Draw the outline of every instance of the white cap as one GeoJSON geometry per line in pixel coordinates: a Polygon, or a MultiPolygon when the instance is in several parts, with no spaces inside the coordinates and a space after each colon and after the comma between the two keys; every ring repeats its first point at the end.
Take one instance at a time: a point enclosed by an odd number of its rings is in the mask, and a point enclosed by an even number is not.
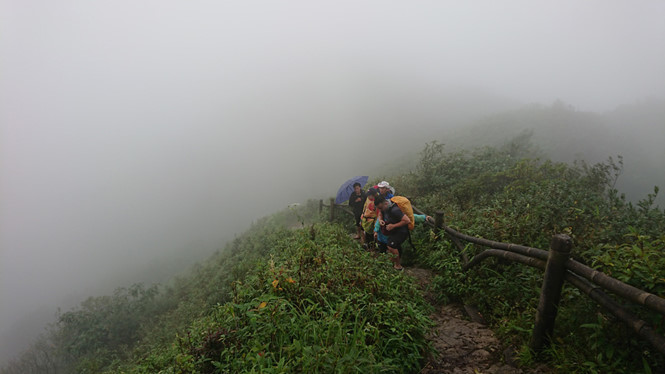
{"type": "Polygon", "coordinates": [[[390,188],[390,186],[388,182],[386,181],[381,181],[377,186],[377,187],[382,188],[390,188]]]}

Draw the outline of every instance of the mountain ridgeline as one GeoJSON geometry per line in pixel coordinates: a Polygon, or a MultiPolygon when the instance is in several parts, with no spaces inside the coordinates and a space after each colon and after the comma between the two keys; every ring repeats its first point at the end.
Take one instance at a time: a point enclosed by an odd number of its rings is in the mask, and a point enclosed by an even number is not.
{"type": "MultiPolygon", "coordinates": [[[[60,314],[54,324],[27,351],[4,367],[0,373],[80,373],[341,372],[417,372],[432,349],[427,340],[431,308],[410,277],[392,270],[387,256],[368,253],[349,237],[351,219],[339,215],[333,224],[318,209],[318,202],[310,202],[263,218],[217,253],[167,284],[151,286],[138,285],[117,289],[114,295],[91,297],[76,308],[60,314]]],[[[433,141],[424,148],[410,171],[389,176],[391,184],[424,212],[444,211],[446,223],[465,233],[490,239],[547,249],[552,235],[564,232],[574,239],[573,258],[624,282],[657,295],[665,296],[665,256],[665,211],[657,205],[658,187],[639,198],[627,199],[620,190],[623,165],[632,163],[631,157],[611,158],[598,162],[559,160],[543,147],[537,129],[497,145],[462,150],[433,141]]],[[[517,348],[519,364],[527,370],[544,361],[554,372],[663,372],[665,358],[576,289],[564,286],[553,345],[537,357],[527,348],[543,275],[537,270],[501,261],[488,261],[464,273],[456,246],[425,227],[417,227],[412,234],[415,247],[406,246],[403,262],[406,267],[416,265],[434,270],[436,275],[430,289],[440,303],[461,302],[476,305],[506,346],[517,348]]],[[[635,308],[634,312],[664,333],[660,315],[635,308]]],[[[567,108],[527,109],[537,113],[562,113],[572,118],[585,117],[567,108]]],[[[471,244],[464,249],[470,257],[482,251],[471,244]]]]}

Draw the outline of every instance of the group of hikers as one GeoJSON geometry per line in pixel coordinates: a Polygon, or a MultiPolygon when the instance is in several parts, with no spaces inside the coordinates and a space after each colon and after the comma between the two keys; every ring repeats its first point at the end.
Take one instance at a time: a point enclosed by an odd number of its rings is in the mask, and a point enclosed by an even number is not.
{"type": "Polygon", "coordinates": [[[415,223],[419,223],[432,220],[430,216],[414,214],[411,204],[407,198],[395,195],[395,190],[387,181],[383,181],[364,192],[360,183],[353,184],[354,191],[351,195],[348,202],[353,212],[357,229],[357,239],[369,250],[391,253],[394,270],[403,270],[401,263],[402,244],[409,238],[410,232],[414,227],[415,223]]]}

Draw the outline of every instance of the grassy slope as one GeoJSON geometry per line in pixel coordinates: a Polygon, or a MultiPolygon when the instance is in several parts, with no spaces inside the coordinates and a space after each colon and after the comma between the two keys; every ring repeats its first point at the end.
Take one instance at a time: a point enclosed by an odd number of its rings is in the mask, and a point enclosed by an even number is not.
{"type": "Polygon", "coordinates": [[[375,258],[364,251],[349,237],[346,228],[337,224],[315,224],[306,226],[302,223],[319,221],[314,203],[300,209],[278,213],[263,219],[217,254],[168,286],[147,288],[139,285],[117,290],[114,295],[91,298],[77,308],[61,315],[57,324],[22,357],[3,369],[2,373],[23,373],[53,371],[87,373],[110,372],[142,373],[271,372],[415,372],[429,348],[424,336],[430,325],[428,315],[431,307],[426,303],[410,278],[393,271],[384,255],[375,258]]]}
{"type": "Polygon", "coordinates": [[[152,347],[129,364],[124,364],[109,370],[140,373],[175,372],[354,372],[370,371],[408,372],[416,370],[427,347],[424,336],[428,327],[428,307],[409,278],[391,271],[385,260],[373,258],[353,244],[344,229],[331,225],[319,225],[295,231],[282,230],[271,233],[271,249],[267,256],[258,261],[242,282],[233,282],[231,301],[213,306],[205,316],[196,319],[171,343],[152,347]]]}
{"type": "Polygon", "coordinates": [[[113,295],[90,298],[79,307],[62,314],[50,331],[27,352],[0,372],[8,373],[76,372],[80,373],[231,372],[410,372],[417,369],[429,348],[424,337],[430,323],[428,316],[430,308],[409,278],[392,270],[386,256],[372,257],[351,240],[345,228],[337,224],[318,224],[317,204],[309,204],[298,209],[277,213],[263,219],[208,260],[166,286],[145,287],[141,285],[118,289],[113,295]],[[304,228],[304,222],[315,222],[304,228]]]}

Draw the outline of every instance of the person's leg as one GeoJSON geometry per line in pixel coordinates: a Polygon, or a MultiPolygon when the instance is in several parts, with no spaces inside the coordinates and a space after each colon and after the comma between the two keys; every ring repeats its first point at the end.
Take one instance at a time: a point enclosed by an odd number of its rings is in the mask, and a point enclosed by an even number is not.
{"type": "Polygon", "coordinates": [[[362,230],[361,225],[361,214],[354,214],[356,230],[356,234],[354,238],[354,239],[363,241],[362,240],[361,231],[362,230]]]}
{"type": "Polygon", "coordinates": [[[402,268],[400,261],[400,257],[399,250],[395,248],[388,246],[388,251],[391,255],[391,260],[393,263],[393,267],[397,270],[401,270],[402,268]]]}
{"type": "Polygon", "coordinates": [[[364,241],[365,247],[369,250],[371,250],[373,246],[374,242],[373,233],[369,233],[365,231],[364,232],[364,241]]]}
{"type": "Polygon", "coordinates": [[[401,265],[401,256],[402,244],[406,239],[409,233],[400,232],[389,236],[388,245],[388,250],[393,257],[392,259],[394,267],[397,271],[403,269],[401,265]]]}

